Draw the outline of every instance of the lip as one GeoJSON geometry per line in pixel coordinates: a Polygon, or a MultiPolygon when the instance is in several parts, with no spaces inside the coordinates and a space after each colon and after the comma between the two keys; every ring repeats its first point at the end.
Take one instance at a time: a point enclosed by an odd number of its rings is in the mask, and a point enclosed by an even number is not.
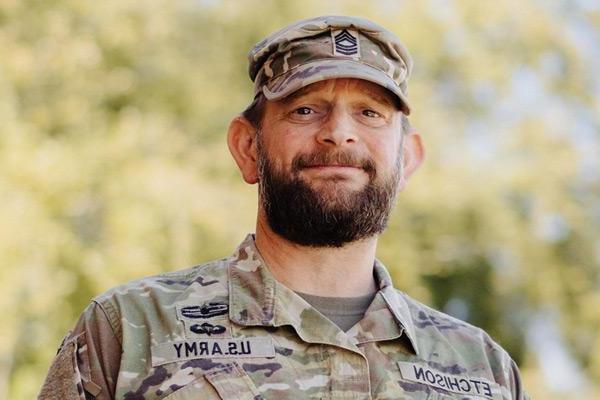
{"type": "Polygon", "coordinates": [[[362,170],[362,168],[360,167],[349,165],[312,165],[314,166],[310,166],[306,167],[306,169],[327,170],[362,170]]]}
{"type": "Polygon", "coordinates": [[[331,178],[329,177],[346,178],[356,177],[357,175],[361,175],[366,172],[363,168],[354,166],[344,165],[315,165],[303,168],[306,172],[316,177],[331,178]]]}

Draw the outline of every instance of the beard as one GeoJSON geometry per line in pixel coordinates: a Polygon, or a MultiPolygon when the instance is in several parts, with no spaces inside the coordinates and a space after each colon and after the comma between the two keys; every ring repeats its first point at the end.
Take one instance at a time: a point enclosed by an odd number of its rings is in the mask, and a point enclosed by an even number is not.
{"type": "Polygon", "coordinates": [[[290,172],[280,170],[272,164],[263,147],[259,135],[258,146],[259,190],[262,207],[270,227],[275,233],[296,244],[313,247],[337,247],[382,233],[386,227],[388,219],[394,204],[401,172],[402,157],[399,155],[392,175],[379,178],[373,160],[368,158],[360,158],[348,152],[321,151],[308,154],[299,154],[293,159],[290,172]],[[317,165],[332,165],[334,164],[361,168],[368,174],[369,180],[361,190],[351,190],[338,187],[336,182],[344,178],[331,177],[320,189],[316,189],[300,177],[299,173],[305,168],[317,165]]]}

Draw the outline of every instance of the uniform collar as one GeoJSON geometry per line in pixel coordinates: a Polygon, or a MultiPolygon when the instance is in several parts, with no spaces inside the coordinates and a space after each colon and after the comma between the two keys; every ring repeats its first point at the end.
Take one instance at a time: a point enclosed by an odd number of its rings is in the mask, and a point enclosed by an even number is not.
{"type": "Polygon", "coordinates": [[[374,274],[379,290],[363,319],[346,333],[342,331],[328,319],[321,314],[298,295],[275,279],[266,266],[255,245],[253,235],[248,235],[229,260],[228,266],[229,280],[229,310],[230,318],[234,323],[244,326],[277,326],[291,325],[302,339],[309,343],[321,343],[335,345],[356,351],[358,344],[369,342],[396,339],[406,334],[412,347],[411,351],[417,354],[415,328],[406,302],[400,293],[393,288],[390,276],[383,264],[376,260],[374,266],[374,274]]]}
{"type": "Polygon", "coordinates": [[[414,353],[418,354],[415,326],[413,322],[412,315],[403,294],[395,289],[389,273],[386,268],[377,258],[374,263],[374,276],[376,281],[379,286],[379,292],[370,307],[366,312],[365,317],[358,325],[362,328],[361,337],[361,341],[367,341],[382,340],[387,330],[385,326],[394,323],[405,333],[409,340],[414,353]]]}

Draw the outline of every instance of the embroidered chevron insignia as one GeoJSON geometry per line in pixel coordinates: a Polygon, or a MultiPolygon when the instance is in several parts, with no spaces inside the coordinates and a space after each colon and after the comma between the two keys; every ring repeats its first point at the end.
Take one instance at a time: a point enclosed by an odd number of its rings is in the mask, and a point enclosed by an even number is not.
{"type": "Polygon", "coordinates": [[[340,31],[332,31],[332,37],[334,45],[334,55],[350,56],[354,58],[358,58],[359,54],[359,46],[358,35],[357,31],[344,29],[340,31]]]}

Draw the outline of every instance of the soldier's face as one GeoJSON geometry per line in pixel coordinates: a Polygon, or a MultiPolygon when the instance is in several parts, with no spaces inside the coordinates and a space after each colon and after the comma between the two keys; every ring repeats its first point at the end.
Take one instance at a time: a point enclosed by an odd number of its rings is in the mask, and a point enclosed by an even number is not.
{"type": "Polygon", "coordinates": [[[262,206],[270,226],[275,232],[296,243],[315,246],[338,246],[380,233],[384,229],[396,195],[401,174],[402,156],[402,138],[401,115],[388,92],[377,85],[357,79],[335,79],[310,85],[279,102],[268,102],[258,140],[259,183],[262,206]]]}

